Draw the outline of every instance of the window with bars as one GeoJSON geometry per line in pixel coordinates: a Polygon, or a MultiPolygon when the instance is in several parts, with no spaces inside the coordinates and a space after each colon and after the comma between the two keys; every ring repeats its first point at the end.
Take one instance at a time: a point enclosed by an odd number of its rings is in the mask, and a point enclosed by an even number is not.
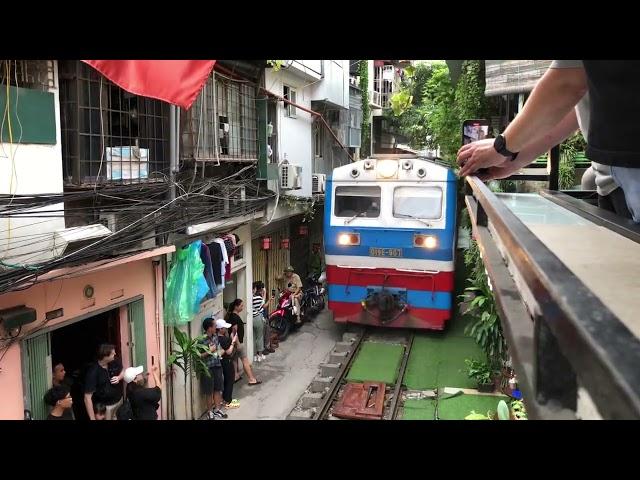
{"type": "Polygon", "coordinates": [[[256,88],[246,82],[233,80],[219,75],[213,72],[190,110],[183,113],[186,120],[182,127],[183,134],[182,139],[183,157],[205,162],[210,161],[257,161],[258,144],[257,139],[258,126],[257,121],[256,88]]]}
{"type": "Polygon", "coordinates": [[[55,88],[54,60],[0,60],[0,84],[7,85],[7,79],[10,86],[47,91],[51,88],[55,88]]]}
{"type": "Polygon", "coordinates": [[[169,103],[128,93],[105,78],[91,67],[79,61],[60,61],[59,66],[60,88],[60,109],[62,140],[63,168],[66,182],[70,184],[89,185],[96,183],[134,183],[164,180],[169,171],[169,103]]]}
{"type": "MultiPolygon", "coordinates": [[[[292,87],[284,85],[283,88],[283,97],[291,102],[296,103],[296,90],[292,87]]],[[[296,118],[296,107],[286,102],[284,106],[285,108],[285,114],[287,117],[296,118]]]]}
{"type": "Polygon", "coordinates": [[[270,100],[267,107],[267,123],[272,125],[272,131],[270,136],[267,137],[268,144],[271,149],[271,154],[269,157],[269,163],[277,164],[279,156],[278,151],[278,105],[276,100],[270,100]]]}

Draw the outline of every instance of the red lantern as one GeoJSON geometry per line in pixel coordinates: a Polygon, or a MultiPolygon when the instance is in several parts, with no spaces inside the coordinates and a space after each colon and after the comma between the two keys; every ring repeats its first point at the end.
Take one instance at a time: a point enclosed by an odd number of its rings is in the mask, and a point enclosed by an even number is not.
{"type": "Polygon", "coordinates": [[[306,225],[300,225],[299,228],[298,232],[300,236],[307,236],[308,234],[308,226],[306,225]]]}
{"type": "Polygon", "coordinates": [[[262,250],[270,250],[272,245],[272,239],[270,236],[266,236],[261,238],[261,244],[262,250]]]}
{"type": "Polygon", "coordinates": [[[289,249],[289,246],[290,242],[288,238],[282,238],[281,241],[281,245],[280,245],[282,249],[289,249]]]}

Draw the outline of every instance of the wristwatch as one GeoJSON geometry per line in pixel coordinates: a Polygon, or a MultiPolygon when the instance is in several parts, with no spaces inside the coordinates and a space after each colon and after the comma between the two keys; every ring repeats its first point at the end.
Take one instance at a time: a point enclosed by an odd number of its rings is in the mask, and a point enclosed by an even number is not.
{"type": "Polygon", "coordinates": [[[513,152],[509,151],[506,147],[506,140],[502,134],[498,134],[496,137],[493,145],[495,150],[501,155],[506,157],[510,157],[511,161],[515,160],[519,152],[513,152]]]}

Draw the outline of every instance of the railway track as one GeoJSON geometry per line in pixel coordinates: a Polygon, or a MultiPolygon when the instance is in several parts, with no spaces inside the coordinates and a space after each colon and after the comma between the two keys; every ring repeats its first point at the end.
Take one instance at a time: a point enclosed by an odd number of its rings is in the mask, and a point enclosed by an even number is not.
{"type": "Polygon", "coordinates": [[[367,342],[380,343],[385,343],[402,346],[402,355],[394,384],[386,384],[381,419],[386,420],[396,419],[401,405],[403,381],[415,334],[411,331],[388,330],[369,328],[362,328],[356,331],[344,333],[342,342],[338,342],[330,356],[330,363],[321,365],[320,376],[314,380],[289,416],[290,419],[325,420],[337,420],[342,419],[333,415],[333,410],[343,395],[348,382],[347,378],[355,360],[363,347],[367,342]]]}

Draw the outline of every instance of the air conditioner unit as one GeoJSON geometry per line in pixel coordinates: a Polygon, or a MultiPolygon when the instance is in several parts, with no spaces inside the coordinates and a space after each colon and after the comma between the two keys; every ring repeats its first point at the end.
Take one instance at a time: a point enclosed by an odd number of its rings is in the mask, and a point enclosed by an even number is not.
{"type": "Polygon", "coordinates": [[[302,167],[298,165],[287,163],[289,162],[285,162],[280,165],[279,172],[280,184],[280,188],[284,190],[302,189],[301,181],[301,177],[302,167]]]}
{"type": "Polygon", "coordinates": [[[325,193],[326,174],[316,173],[312,175],[312,193],[323,194],[325,193]]]}

